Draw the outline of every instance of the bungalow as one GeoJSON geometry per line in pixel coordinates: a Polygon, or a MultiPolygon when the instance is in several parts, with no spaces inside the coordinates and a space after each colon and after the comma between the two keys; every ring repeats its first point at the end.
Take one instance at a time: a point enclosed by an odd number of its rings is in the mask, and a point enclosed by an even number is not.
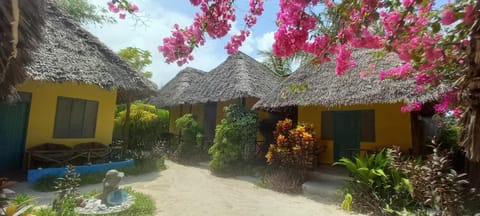
{"type": "Polygon", "coordinates": [[[22,100],[16,103],[0,103],[0,158],[9,163],[0,163],[0,171],[21,169],[25,149],[46,143],[57,143],[72,146],[76,144],[88,142],[96,142],[104,144],[110,144],[112,140],[115,107],[116,103],[123,103],[151,96],[155,91],[149,82],[138,73],[134,71],[113,52],[96,38],[74,21],[53,3],[47,3],[44,33],[44,41],[32,55],[32,63],[26,67],[27,80],[22,84],[15,86],[22,100]]]}
{"type": "Polygon", "coordinates": [[[194,82],[198,82],[199,79],[205,75],[205,72],[191,67],[188,67],[178,72],[176,76],[171,80],[163,87],[159,91],[156,97],[150,101],[158,107],[162,107],[168,109],[170,113],[169,126],[169,132],[175,134],[179,134],[179,131],[177,127],[175,127],[175,120],[187,113],[192,113],[199,121],[203,121],[204,112],[203,107],[199,104],[191,105],[193,104],[185,104],[183,97],[185,93],[191,86],[194,82]]]}
{"type": "MultiPolygon", "coordinates": [[[[277,76],[265,66],[249,56],[241,52],[230,56],[221,64],[207,73],[203,73],[191,79],[190,85],[182,85],[185,87],[177,98],[172,98],[168,104],[171,115],[170,117],[173,121],[186,112],[192,111],[202,123],[204,131],[204,135],[207,145],[211,144],[215,135],[215,127],[223,119],[225,114],[223,108],[233,103],[239,103],[244,104],[247,108],[252,108],[255,103],[274,89],[280,83],[281,78],[277,76]]],[[[159,91],[178,91],[167,84],[167,85],[159,91]]],[[[265,119],[269,116],[267,112],[259,111],[259,115],[260,119],[265,119]]],[[[159,97],[152,101],[154,104],[163,105],[158,103],[167,98],[159,97]]],[[[179,132],[172,123],[169,130],[174,133],[179,132]]],[[[259,139],[263,138],[259,135],[259,139]]]]}
{"type": "Polygon", "coordinates": [[[413,92],[415,85],[412,80],[404,81],[380,80],[377,76],[371,75],[361,78],[360,72],[369,70],[371,64],[375,64],[375,71],[387,70],[397,66],[401,63],[394,57],[386,57],[382,59],[373,59],[371,50],[357,50],[352,55],[358,64],[341,76],[335,75],[335,62],[328,62],[320,65],[308,64],[302,66],[288,78],[282,82],[280,86],[256,103],[253,108],[272,111],[280,110],[284,107],[297,107],[298,121],[314,124],[316,134],[322,144],[327,146],[326,151],[320,154],[319,161],[323,163],[331,163],[344,156],[348,157],[361,151],[368,151],[389,146],[400,146],[403,151],[415,150],[421,143],[416,134],[418,130],[417,113],[401,112],[401,107],[411,101],[427,101],[435,99],[435,95],[428,95],[421,98],[413,92]],[[305,90],[292,90],[292,86],[305,85],[305,90]]]}

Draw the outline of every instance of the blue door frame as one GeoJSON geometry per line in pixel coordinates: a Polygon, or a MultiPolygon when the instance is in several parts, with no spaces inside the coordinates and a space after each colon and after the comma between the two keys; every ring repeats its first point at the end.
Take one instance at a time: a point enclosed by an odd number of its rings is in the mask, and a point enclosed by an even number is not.
{"type": "Polygon", "coordinates": [[[0,172],[19,170],[22,168],[23,160],[25,149],[26,134],[29,114],[29,102],[18,102],[13,104],[5,103],[0,103],[0,157],[4,162],[0,163],[0,172]]]}

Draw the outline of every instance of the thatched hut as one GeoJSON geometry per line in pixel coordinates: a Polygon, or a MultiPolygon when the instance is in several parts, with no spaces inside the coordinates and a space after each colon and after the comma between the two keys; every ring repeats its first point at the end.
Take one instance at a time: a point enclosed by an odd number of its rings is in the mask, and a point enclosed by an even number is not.
{"type": "Polygon", "coordinates": [[[134,71],[112,51],[91,34],[74,21],[53,3],[49,1],[46,6],[45,26],[43,30],[44,42],[32,54],[32,63],[26,67],[27,79],[24,83],[16,86],[22,100],[14,104],[0,104],[0,147],[8,150],[0,152],[0,157],[6,157],[11,163],[6,167],[0,166],[0,169],[9,168],[17,168],[22,161],[24,149],[47,143],[57,143],[67,145],[92,142],[107,144],[111,144],[116,103],[123,103],[151,96],[155,91],[149,82],[140,74],[134,71]]]}
{"type": "Polygon", "coordinates": [[[303,65],[277,88],[255,104],[254,108],[258,109],[275,111],[287,107],[298,107],[298,121],[311,123],[315,125],[317,137],[327,146],[327,151],[323,153],[320,158],[321,162],[330,163],[339,159],[340,157],[358,153],[358,151],[368,151],[391,145],[399,146],[404,150],[412,150],[416,138],[412,135],[415,125],[411,124],[415,118],[413,113],[401,112],[401,107],[410,101],[428,101],[437,98],[433,94],[422,97],[418,97],[414,92],[415,84],[412,80],[404,81],[381,80],[375,75],[369,75],[362,78],[360,72],[370,71],[370,64],[375,65],[375,71],[384,71],[399,66],[401,61],[391,55],[381,59],[372,58],[372,50],[357,50],[352,55],[358,64],[342,76],[335,75],[335,62],[331,61],[320,65],[310,64],[303,65]],[[291,88],[295,86],[304,86],[306,89],[291,88]]]}
{"type": "Polygon", "coordinates": [[[7,0],[2,0],[0,3],[0,101],[10,101],[16,98],[16,92],[14,86],[24,81],[26,77],[25,66],[30,63],[31,59],[30,53],[40,42],[42,36],[41,32],[44,22],[44,16],[45,2],[42,0],[19,0],[15,1],[7,0]]]}
{"type": "Polygon", "coordinates": [[[178,135],[178,131],[175,126],[175,120],[187,113],[191,113],[196,116],[199,121],[203,121],[203,117],[204,113],[203,107],[199,104],[188,104],[185,99],[188,88],[192,88],[192,85],[200,80],[207,73],[201,70],[189,67],[188,67],[178,72],[176,76],[160,89],[156,96],[149,101],[158,107],[168,109],[170,113],[170,119],[169,123],[170,127],[169,131],[178,135]]]}
{"type": "MultiPolygon", "coordinates": [[[[218,66],[202,76],[182,91],[181,97],[173,98],[170,103],[171,119],[175,120],[186,112],[192,112],[202,122],[204,131],[205,142],[210,145],[215,135],[215,127],[224,117],[223,108],[232,103],[241,103],[250,108],[261,98],[274,89],[280,83],[281,78],[274,75],[272,71],[265,66],[249,56],[241,52],[230,56],[222,63],[218,66]]],[[[266,119],[268,114],[260,110],[259,115],[261,119],[266,119]]],[[[170,131],[174,133],[178,133],[178,129],[172,123],[170,131]]]]}

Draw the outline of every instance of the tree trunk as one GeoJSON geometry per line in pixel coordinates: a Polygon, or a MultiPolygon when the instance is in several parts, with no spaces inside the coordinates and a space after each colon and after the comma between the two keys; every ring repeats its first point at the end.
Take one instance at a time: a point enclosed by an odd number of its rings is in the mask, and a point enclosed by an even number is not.
{"type": "MultiPolygon", "coordinates": [[[[464,168],[468,175],[470,184],[478,189],[480,189],[480,128],[480,102],[480,22],[478,16],[477,19],[472,27],[471,36],[470,34],[471,42],[468,51],[467,61],[469,67],[463,79],[463,84],[460,86],[463,88],[464,100],[466,109],[462,117],[461,122],[462,129],[460,139],[460,143],[464,148],[466,159],[465,166],[464,168]]],[[[480,8],[480,0],[477,0],[474,11],[479,15],[478,12],[480,8]]]]}

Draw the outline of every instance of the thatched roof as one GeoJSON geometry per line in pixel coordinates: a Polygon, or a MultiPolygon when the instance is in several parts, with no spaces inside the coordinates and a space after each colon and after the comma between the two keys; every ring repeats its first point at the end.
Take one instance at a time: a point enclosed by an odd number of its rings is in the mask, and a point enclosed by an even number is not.
{"type": "Polygon", "coordinates": [[[45,2],[42,0],[18,0],[19,17],[18,28],[15,30],[12,29],[12,23],[14,19],[13,12],[12,1],[8,0],[1,0],[0,3],[0,101],[8,100],[12,100],[16,98],[15,86],[24,81],[26,77],[25,66],[31,62],[30,52],[39,44],[42,35],[41,32],[44,22],[44,18],[45,2]],[[13,42],[13,36],[12,32],[18,33],[18,42],[16,46],[17,55],[16,58],[11,58],[13,49],[12,40],[13,42]]]}
{"type": "Polygon", "coordinates": [[[184,96],[185,92],[190,88],[191,88],[194,83],[199,81],[206,73],[205,72],[191,67],[187,67],[179,72],[176,76],[160,89],[156,97],[149,101],[158,107],[166,107],[176,105],[182,103],[184,96]]]}
{"type": "Polygon", "coordinates": [[[221,64],[209,72],[201,79],[185,92],[185,100],[189,103],[201,103],[223,101],[246,97],[252,97],[261,98],[273,90],[281,82],[281,78],[275,75],[269,68],[247,55],[241,52],[237,52],[236,54],[230,56],[221,64]]]}
{"type": "Polygon", "coordinates": [[[377,75],[370,75],[363,78],[359,76],[361,71],[368,71],[370,63],[375,65],[375,71],[382,71],[400,66],[400,61],[396,58],[390,55],[382,59],[376,59],[372,57],[372,50],[357,50],[353,52],[352,57],[358,65],[350,69],[343,75],[339,76],[335,74],[335,60],[321,64],[305,64],[289,77],[282,82],[280,86],[259,101],[254,106],[255,109],[274,109],[282,107],[295,106],[319,105],[329,107],[341,105],[371,104],[376,103],[391,103],[435,100],[438,95],[434,94],[419,96],[414,93],[415,84],[413,80],[402,81],[384,80],[380,80],[377,75]],[[301,91],[291,87],[305,84],[307,88],[301,91]]]}
{"type": "Polygon", "coordinates": [[[117,103],[122,103],[144,98],[154,94],[155,90],[151,83],[139,73],[133,70],[116,54],[94,36],[83,28],[61,9],[52,2],[47,2],[47,14],[45,28],[45,36],[44,43],[34,52],[32,64],[28,66],[27,71],[29,79],[55,82],[76,81],[84,83],[97,85],[103,88],[118,90],[117,103]]]}

